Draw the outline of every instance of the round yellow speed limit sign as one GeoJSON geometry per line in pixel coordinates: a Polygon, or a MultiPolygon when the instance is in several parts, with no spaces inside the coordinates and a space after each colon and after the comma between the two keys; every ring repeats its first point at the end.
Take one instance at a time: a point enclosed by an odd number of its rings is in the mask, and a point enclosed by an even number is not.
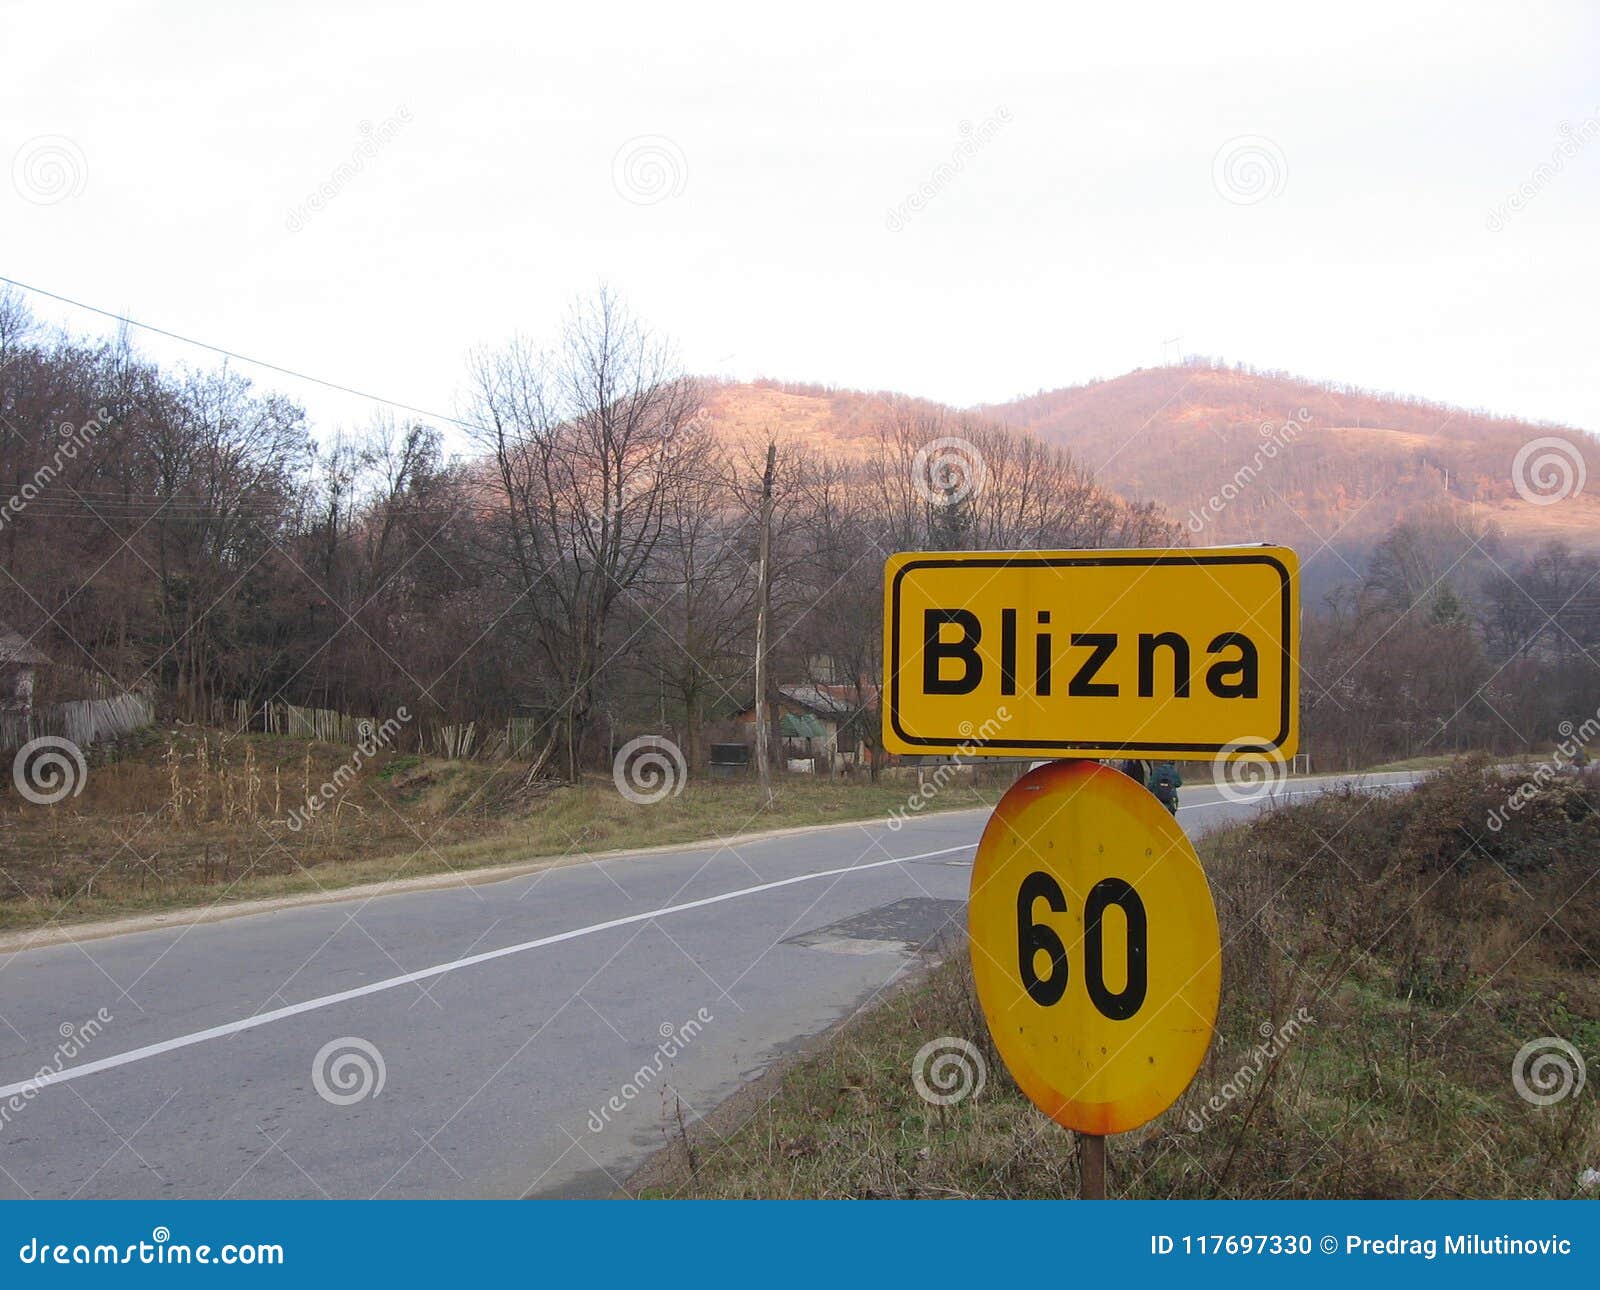
{"type": "Polygon", "coordinates": [[[1194,848],[1165,807],[1141,785],[1115,769],[1090,762],[1053,762],[1028,773],[1002,797],[982,835],[973,869],[969,902],[970,947],[978,995],[998,1050],[1023,1092],[1054,1121],[1079,1132],[1106,1135],[1138,1127],[1171,1105],[1193,1078],[1210,1044],[1220,990],[1220,944],[1214,904],[1194,848]]]}

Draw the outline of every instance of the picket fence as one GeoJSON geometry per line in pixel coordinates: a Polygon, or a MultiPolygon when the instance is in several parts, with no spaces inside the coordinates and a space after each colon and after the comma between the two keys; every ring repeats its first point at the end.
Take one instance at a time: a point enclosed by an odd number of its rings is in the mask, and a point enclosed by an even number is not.
{"type": "Polygon", "coordinates": [[[104,739],[118,737],[153,724],[155,718],[154,705],[149,696],[130,692],[92,699],[72,701],[35,709],[27,714],[14,713],[0,714],[0,751],[13,751],[40,737],[65,738],[83,749],[104,739]]]}
{"type": "MultiPolygon", "coordinates": [[[[240,729],[334,743],[357,744],[367,738],[375,736],[381,723],[369,717],[362,717],[327,709],[302,707],[284,702],[270,702],[255,704],[245,700],[234,700],[231,705],[231,724],[240,729]]],[[[218,725],[226,719],[219,717],[218,725]]]]}
{"type": "MultiPolygon", "coordinates": [[[[256,703],[243,699],[217,705],[216,722],[232,724],[233,728],[355,746],[382,733],[383,720],[327,709],[303,707],[280,701],[256,703]]],[[[419,747],[433,755],[449,759],[500,758],[529,759],[537,755],[549,734],[544,723],[533,717],[511,717],[503,727],[485,728],[474,720],[450,725],[431,722],[409,722],[405,733],[398,738],[408,746],[419,747]]]]}
{"type": "MultiPolygon", "coordinates": [[[[155,724],[155,707],[150,695],[129,692],[35,708],[28,714],[0,712],[0,752],[12,752],[38,737],[63,737],[81,748],[155,724]]],[[[214,724],[278,735],[355,746],[382,735],[383,719],[279,702],[256,703],[246,700],[216,702],[213,713],[214,724]]],[[[548,735],[547,727],[534,717],[512,717],[501,727],[484,728],[474,721],[455,724],[417,723],[414,734],[400,736],[407,743],[448,759],[493,758],[529,759],[537,755],[548,735]]]]}

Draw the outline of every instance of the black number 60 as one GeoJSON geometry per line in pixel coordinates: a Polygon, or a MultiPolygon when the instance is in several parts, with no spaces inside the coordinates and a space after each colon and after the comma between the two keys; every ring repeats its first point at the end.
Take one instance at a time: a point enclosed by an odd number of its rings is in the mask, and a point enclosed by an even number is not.
{"type": "MultiPolygon", "coordinates": [[[[1128,1020],[1141,1009],[1148,990],[1148,918],[1142,901],[1133,886],[1121,878],[1107,877],[1096,884],[1086,897],[1084,912],[1084,982],[1090,1000],[1101,1014],[1112,1020],[1128,1020]],[[1115,993],[1105,985],[1103,955],[1103,914],[1111,904],[1122,909],[1127,926],[1127,959],[1124,988],[1115,993]]],[[[1041,1006],[1052,1006],[1062,998],[1069,980],[1067,948],[1053,927],[1034,919],[1034,904],[1042,898],[1051,912],[1064,913],[1068,904],[1059,884],[1050,875],[1035,870],[1023,879],[1017,896],[1018,960],[1020,977],[1029,996],[1041,1006]],[[1042,951],[1049,959],[1049,972],[1041,978],[1036,969],[1036,955],[1042,951]]]]}

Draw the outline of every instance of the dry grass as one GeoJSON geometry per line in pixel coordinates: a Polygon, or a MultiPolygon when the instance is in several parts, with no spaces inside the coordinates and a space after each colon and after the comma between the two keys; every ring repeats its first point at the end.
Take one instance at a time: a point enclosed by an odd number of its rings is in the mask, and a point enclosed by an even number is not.
{"type": "MultiPolygon", "coordinates": [[[[777,802],[769,808],[749,781],[711,782],[693,776],[681,794],[647,806],[626,801],[604,775],[571,787],[525,786],[526,765],[456,762],[381,752],[344,780],[355,749],[295,739],[188,729],[146,732],[119,748],[97,752],[80,793],[50,807],[29,803],[5,780],[0,803],[0,929],[21,929],[158,910],[328,890],[364,883],[631,847],[668,845],[762,830],[875,817],[906,805],[908,785],[827,782],[808,776],[779,776],[777,802]],[[317,812],[303,813],[303,803],[338,776],[339,787],[317,812]],[[297,806],[306,822],[294,828],[297,806]]],[[[978,806],[1001,790],[951,785],[926,807],[930,810],[978,806]]]]}
{"type": "MultiPolygon", "coordinates": [[[[1593,1084],[1553,1106],[1534,1107],[1517,1095],[1511,1077],[1513,1057],[1530,1039],[1559,1035],[1595,1064],[1600,1048],[1600,783],[1565,781],[1546,790],[1497,834],[1483,823],[1511,785],[1481,762],[1435,774],[1415,795],[1387,798],[1345,793],[1299,805],[1209,840],[1201,847],[1217,902],[1225,946],[1224,992],[1217,1036],[1205,1067],[1179,1103],[1156,1121],[1110,1142],[1112,1191],[1130,1197],[1571,1197],[1582,1168],[1600,1166],[1600,1130],[1593,1084]],[[1262,1046],[1302,1008],[1309,1017],[1270,1056],[1262,1046]]],[[[694,1126],[696,1173],[653,1175],[650,1194],[791,1197],[1068,1197],[1077,1191],[1076,1140],[1027,1104],[990,1048],[963,955],[847,1028],[787,1073],[777,1094],[741,1126],[694,1126]],[[914,1054],[938,1036],[964,1036],[985,1051],[989,1079],[982,1093],[944,1110],[922,1102],[909,1077],[914,1054]]]]}

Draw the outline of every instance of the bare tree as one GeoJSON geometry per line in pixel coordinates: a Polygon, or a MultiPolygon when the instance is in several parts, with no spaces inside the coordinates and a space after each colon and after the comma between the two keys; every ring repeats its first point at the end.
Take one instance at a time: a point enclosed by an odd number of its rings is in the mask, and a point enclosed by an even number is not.
{"type": "Polygon", "coordinates": [[[153,420],[147,441],[157,508],[149,525],[159,578],[159,604],[167,637],[156,663],[173,680],[179,707],[197,718],[208,714],[210,699],[258,669],[242,638],[251,632],[240,616],[254,609],[249,595],[232,595],[243,583],[269,575],[262,565],[287,532],[288,503],[308,449],[302,409],[278,395],[254,396],[249,381],[225,369],[188,375],[169,414],[153,420]],[[227,670],[217,666],[228,653],[219,644],[232,636],[234,642],[227,670]]]}
{"type": "Polygon", "coordinates": [[[867,748],[871,776],[876,780],[880,768],[879,685],[882,669],[882,570],[887,553],[885,528],[864,468],[825,458],[810,462],[803,484],[804,495],[796,536],[803,552],[796,565],[803,579],[808,607],[794,632],[804,651],[811,683],[846,687],[851,707],[838,727],[841,744],[858,738],[867,748]]]}
{"type": "Polygon", "coordinates": [[[682,374],[670,348],[631,317],[616,295],[606,289],[574,309],[555,351],[541,354],[521,340],[474,361],[475,420],[491,460],[495,513],[490,519],[501,576],[511,585],[513,598],[508,620],[517,625],[537,664],[528,680],[527,701],[558,734],[567,776],[577,778],[601,672],[607,661],[608,630],[617,601],[644,573],[663,531],[666,500],[678,489],[681,469],[672,447],[698,407],[697,386],[682,374]]]}
{"type": "Polygon", "coordinates": [[[703,763],[701,732],[708,707],[720,700],[731,707],[748,667],[750,633],[756,589],[750,551],[754,531],[751,520],[733,498],[729,478],[732,467],[720,444],[698,423],[684,433],[678,446],[679,486],[665,499],[663,533],[648,573],[629,600],[637,607],[642,629],[638,666],[681,710],[684,751],[693,767],[703,763]]]}

